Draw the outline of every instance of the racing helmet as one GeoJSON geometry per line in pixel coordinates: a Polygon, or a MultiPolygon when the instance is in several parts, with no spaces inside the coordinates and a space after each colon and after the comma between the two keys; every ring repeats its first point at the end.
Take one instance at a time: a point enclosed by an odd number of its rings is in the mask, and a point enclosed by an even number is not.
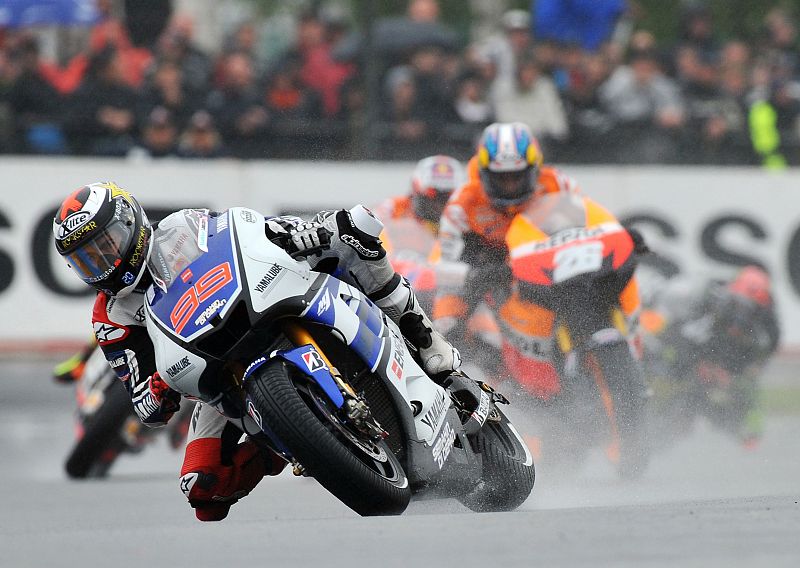
{"type": "Polygon", "coordinates": [[[734,279],[728,284],[728,289],[733,293],[748,299],[762,306],[770,306],[772,302],[770,277],[768,273],[760,267],[752,265],[748,265],[741,269],[734,279]]]}
{"type": "Polygon", "coordinates": [[[533,195],[543,160],[542,153],[538,143],[528,126],[519,122],[512,123],[494,123],[485,128],[479,142],[477,155],[480,178],[487,196],[494,207],[501,210],[512,209],[523,204],[533,195]]]}
{"type": "Polygon", "coordinates": [[[120,297],[129,294],[140,281],[146,269],[147,258],[152,244],[152,228],[144,211],[132,195],[112,182],[98,182],[81,187],[70,194],[63,202],[57,211],[53,221],[53,232],[57,251],[84,282],[101,291],[120,297]]]}
{"type": "Polygon", "coordinates": [[[446,203],[452,193],[466,183],[466,171],[459,161],[454,158],[443,155],[435,155],[420,160],[413,171],[411,183],[412,187],[411,196],[414,213],[421,219],[435,223],[438,223],[446,203]]]}

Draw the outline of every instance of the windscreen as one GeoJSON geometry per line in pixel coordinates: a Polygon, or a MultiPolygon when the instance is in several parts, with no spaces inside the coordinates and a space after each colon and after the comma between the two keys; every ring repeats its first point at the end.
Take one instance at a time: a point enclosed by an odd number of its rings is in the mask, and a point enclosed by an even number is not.
{"type": "Polygon", "coordinates": [[[166,291],[185,268],[204,253],[198,243],[202,225],[207,226],[206,216],[203,212],[192,210],[185,210],[173,214],[161,221],[154,233],[154,242],[148,265],[158,285],[166,291]]]}
{"type": "Polygon", "coordinates": [[[582,198],[578,195],[559,192],[557,193],[548,193],[535,197],[527,209],[521,214],[540,229],[549,235],[554,234],[565,229],[586,226],[586,213],[582,198]]]}

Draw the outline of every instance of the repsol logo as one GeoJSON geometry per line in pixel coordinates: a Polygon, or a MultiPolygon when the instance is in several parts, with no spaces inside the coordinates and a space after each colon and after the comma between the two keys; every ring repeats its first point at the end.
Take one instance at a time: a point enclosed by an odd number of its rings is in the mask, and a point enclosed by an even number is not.
{"type": "Polygon", "coordinates": [[[261,279],[255,287],[255,291],[258,293],[264,293],[267,289],[281,272],[284,268],[274,263],[268,271],[261,279]]]}
{"type": "Polygon", "coordinates": [[[176,363],[170,366],[166,369],[167,373],[170,378],[174,378],[175,377],[191,365],[188,356],[184,357],[176,363]]]}

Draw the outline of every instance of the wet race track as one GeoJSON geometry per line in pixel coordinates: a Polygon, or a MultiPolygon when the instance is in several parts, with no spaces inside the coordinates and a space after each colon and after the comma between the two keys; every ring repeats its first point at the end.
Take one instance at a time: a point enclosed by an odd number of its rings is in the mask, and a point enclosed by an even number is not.
{"type": "MultiPolygon", "coordinates": [[[[800,415],[768,415],[765,439],[753,452],[701,424],[691,438],[654,458],[644,479],[623,485],[600,455],[569,479],[557,479],[540,469],[532,498],[517,512],[501,514],[473,514],[453,501],[414,502],[403,517],[359,518],[310,480],[295,478],[289,473],[266,479],[219,524],[198,523],[176,484],[182,456],[160,438],[141,455],[123,457],[104,481],[69,482],[63,473],[63,460],[72,440],[72,388],[54,385],[48,377],[53,363],[0,360],[0,567],[105,566],[113,567],[258,565],[333,566],[437,566],[800,566],[800,415]]],[[[770,380],[790,381],[791,365],[772,370],[770,380]]]]}

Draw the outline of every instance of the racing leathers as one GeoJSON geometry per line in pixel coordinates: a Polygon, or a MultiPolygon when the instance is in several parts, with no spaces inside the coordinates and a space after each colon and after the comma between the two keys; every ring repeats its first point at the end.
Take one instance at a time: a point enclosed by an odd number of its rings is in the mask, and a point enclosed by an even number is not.
{"type": "MultiPolygon", "coordinates": [[[[392,269],[378,237],[383,226],[365,207],[357,206],[350,210],[322,211],[310,223],[296,217],[265,217],[264,229],[267,237],[295,256],[307,257],[312,268],[330,273],[362,289],[400,328],[410,342],[417,347],[421,365],[434,377],[451,373],[461,364],[459,354],[433,327],[427,316],[417,305],[414,294],[407,282],[392,269]]],[[[192,416],[179,485],[201,521],[220,520],[226,517],[230,506],[253,489],[263,476],[278,474],[286,463],[276,454],[264,451],[249,439],[239,443],[242,433],[213,408],[199,401],[192,416]]],[[[179,407],[180,395],[169,387],[156,370],[154,347],[145,326],[145,291],[153,279],[149,272],[132,294],[119,298],[98,292],[93,312],[93,325],[96,338],[108,361],[129,392],[135,411],[144,423],[153,426],[164,425],[179,407]]],[[[165,218],[154,230],[154,238],[159,237],[159,231],[178,230],[205,215],[213,217],[217,214],[199,210],[181,210],[165,218]]]]}
{"type": "MultiPolygon", "coordinates": [[[[465,278],[471,268],[504,264],[506,257],[505,236],[514,217],[521,207],[513,209],[498,209],[493,206],[483,187],[479,176],[477,157],[473,157],[467,166],[468,182],[452,195],[444,209],[439,228],[439,241],[441,249],[441,256],[437,270],[437,296],[434,303],[433,316],[437,328],[444,333],[450,332],[468,317],[474,306],[474,299],[467,299],[464,295],[465,278]]],[[[541,167],[532,199],[543,193],[558,192],[580,192],[577,183],[553,167],[541,167]]]]}

